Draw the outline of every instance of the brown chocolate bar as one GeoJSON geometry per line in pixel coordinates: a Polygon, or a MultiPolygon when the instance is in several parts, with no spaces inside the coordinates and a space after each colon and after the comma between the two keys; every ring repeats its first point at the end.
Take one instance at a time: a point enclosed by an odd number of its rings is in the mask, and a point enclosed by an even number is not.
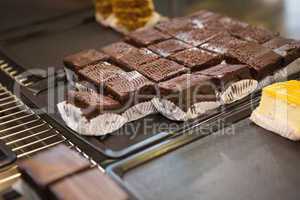
{"type": "Polygon", "coordinates": [[[285,38],[281,37],[277,37],[262,45],[264,46],[271,49],[278,54],[284,58],[284,65],[288,65],[289,64],[298,58],[300,58],[300,41],[285,38]]]}
{"type": "Polygon", "coordinates": [[[195,12],[188,16],[189,17],[194,20],[198,20],[205,23],[212,21],[215,21],[221,18],[222,16],[223,15],[206,10],[202,10],[195,12]]]}
{"type": "Polygon", "coordinates": [[[146,46],[159,42],[170,39],[171,37],[170,35],[163,33],[157,30],[152,28],[153,29],[141,30],[135,31],[131,33],[127,36],[129,40],[130,41],[131,41],[137,45],[140,46],[146,46]]]}
{"type": "Polygon", "coordinates": [[[227,56],[229,56],[229,53],[231,49],[235,49],[244,44],[246,42],[233,37],[226,33],[224,33],[224,34],[216,36],[200,46],[202,49],[220,54],[226,57],[227,56]]]}
{"type": "Polygon", "coordinates": [[[169,79],[187,72],[189,70],[188,69],[181,65],[173,61],[162,58],[149,63],[147,63],[139,67],[138,71],[145,76],[151,80],[155,82],[159,82],[164,81],[169,79]]]}
{"type": "Polygon", "coordinates": [[[179,40],[174,39],[170,39],[150,46],[148,48],[159,55],[163,57],[167,57],[173,54],[178,52],[192,47],[192,46],[185,43],[179,40]]]}
{"type": "Polygon", "coordinates": [[[232,57],[236,59],[242,63],[246,64],[252,69],[253,75],[258,81],[269,74],[271,74],[278,69],[282,67],[282,57],[277,54],[270,49],[253,42],[246,42],[235,49],[231,49],[229,53],[232,57]]]}
{"type": "Polygon", "coordinates": [[[100,169],[95,168],[65,179],[56,183],[50,187],[51,199],[55,199],[60,200],[62,199],[67,200],[96,200],[94,199],[101,200],[125,200],[129,199],[127,193],[122,189],[106,175],[98,170],[100,169]]]}
{"type": "Polygon", "coordinates": [[[110,94],[125,105],[131,106],[132,104],[136,104],[142,101],[149,100],[148,98],[152,99],[154,92],[154,83],[149,80],[137,71],[133,71],[131,72],[125,73],[110,77],[106,82],[105,84],[108,92],[110,94]]]}
{"type": "MultiPolygon", "coordinates": [[[[182,32],[184,32],[195,29],[195,27],[196,29],[198,24],[193,24],[189,18],[177,18],[161,22],[156,25],[155,28],[174,37],[178,34],[182,32]]],[[[202,28],[202,26],[198,28],[202,28]]]]}
{"type": "Polygon", "coordinates": [[[90,162],[79,155],[79,154],[73,151],[64,145],[60,145],[35,155],[29,159],[23,160],[19,162],[19,168],[22,174],[23,179],[39,193],[39,194],[44,195],[46,190],[49,185],[57,181],[66,177],[77,173],[81,171],[90,167],[90,162]]]}
{"type": "Polygon", "coordinates": [[[162,97],[171,101],[185,111],[186,111],[194,104],[199,102],[210,101],[216,101],[216,94],[215,92],[216,88],[213,82],[211,77],[203,75],[197,74],[184,74],[180,76],[164,82],[158,83],[158,87],[161,97],[162,97]]]}
{"type": "Polygon", "coordinates": [[[252,79],[252,77],[248,66],[246,65],[235,65],[224,63],[222,63],[218,65],[198,72],[198,74],[200,74],[212,77],[216,84],[220,89],[224,89],[230,84],[237,81],[245,79],[252,79]]]}
{"type": "Polygon", "coordinates": [[[97,116],[102,113],[107,112],[117,112],[117,110],[121,108],[121,104],[117,101],[108,96],[101,95],[94,92],[87,92],[69,91],[68,93],[67,102],[74,105],[79,108],[80,108],[83,114],[87,119],[91,119],[97,116]]]}
{"type": "Polygon", "coordinates": [[[159,58],[159,56],[152,52],[152,51],[145,48],[144,48],[133,51],[132,51],[128,53],[124,54],[124,56],[120,58],[116,61],[125,68],[129,70],[136,70],[143,64],[148,63],[155,60],[159,58]]]}
{"type": "Polygon", "coordinates": [[[105,61],[109,59],[109,56],[105,54],[94,49],[88,49],[72,55],[65,57],[63,61],[66,67],[70,68],[73,71],[77,71],[81,69],[90,64],[100,61],[105,61]]]}
{"type": "Polygon", "coordinates": [[[169,57],[179,63],[184,65],[189,68],[193,71],[201,70],[218,64],[222,62],[222,58],[220,55],[203,50],[196,48],[192,48],[177,53],[169,57]]]}
{"type": "Polygon", "coordinates": [[[243,22],[238,21],[228,17],[225,17],[219,20],[223,25],[226,29],[228,31],[233,35],[244,40],[254,42],[261,44],[262,44],[270,40],[278,35],[277,33],[274,33],[264,28],[253,26],[243,22]]]}
{"type": "Polygon", "coordinates": [[[176,38],[196,47],[208,41],[213,38],[222,33],[218,30],[214,29],[206,29],[202,28],[204,29],[197,29],[185,32],[178,33],[176,36],[176,38]]]}
{"type": "Polygon", "coordinates": [[[102,48],[103,52],[110,56],[111,56],[111,58],[115,60],[115,61],[119,59],[125,55],[126,54],[130,53],[131,51],[135,51],[138,49],[133,46],[127,43],[123,42],[117,42],[102,48]]]}
{"type": "Polygon", "coordinates": [[[94,89],[98,89],[102,90],[104,86],[105,81],[110,77],[116,74],[120,73],[124,73],[125,71],[118,67],[114,65],[107,62],[101,62],[94,64],[86,66],[86,67],[78,72],[78,73],[81,78],[81,79],[86,80],[93,84],[96,88],[94,89]]]}

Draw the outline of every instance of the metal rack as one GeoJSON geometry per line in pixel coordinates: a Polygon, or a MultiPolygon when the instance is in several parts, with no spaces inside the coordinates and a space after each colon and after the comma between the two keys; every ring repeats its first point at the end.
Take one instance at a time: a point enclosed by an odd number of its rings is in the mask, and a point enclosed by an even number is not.
{"type": "MultiPolygon", "coordinates": [[[[100,167],[97,163],[86,154],[77,146],[75,144],[68,140],[58,131],[34,112],[20,100],[3,86],[0,83],[0,139],[16,154],[18,159],[29,158],[34,154],[40,151],[45,150],[59,144],[64,144],[80,153],[84,157],[90,161],[92,167],[98,167],[104,173],[104,169],[100,167]]],[[[0,172],[0,187],[4,184],[11,183],[18,179],[21,175],[17,169],[17,165],[14,165],[9,168],[0,172]]]]}
{"type": "Polygon", "coordinates": [[[12,79],[14,80],[21,85],[26,87],[32,85],[33,83],[33,82],[29,80],[21,74],[23,73],[19,71],[12,66],[7,62],[3,61],[5,60],[0,60],[0,71],[4,72],[7,75],[12,79]]]}

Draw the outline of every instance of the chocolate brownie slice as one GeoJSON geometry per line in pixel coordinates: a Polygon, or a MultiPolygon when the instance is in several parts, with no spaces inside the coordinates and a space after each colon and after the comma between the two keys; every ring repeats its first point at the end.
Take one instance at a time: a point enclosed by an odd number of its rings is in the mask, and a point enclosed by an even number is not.
{"type": "Polygon", "coordinates": [[[270,49],[253,42],[247,42],[241,45],[240,45],[235,49],[231,49],[229,53],[232,57],[243,63],[248,65],[252,71],[253,76],[258,80],[259,80],[265,77],[265,76],[270,75],[275,71],[282,67],[282,57],[277,54],[270,49]]]}
{"type": "Polygon", "coordinates": [[[159,55],[163,57],[167,57],[175,53],[192,47],[192,46],[185,43],[179,40],[174,39],[170,39],[150,46],[148,48],[159,55]]]}
{"type": "Polygon", "coordinates": [[[201,29],[197,29],[189,31],[178,33],[175,37],[178,39],[183,41],[188,44],[192,45],[196,47],[206,42],[222,33],[218,30],[214,29],[205,28],[201,29]]]}
{"type": "Polygon", "coordinates": [[[125,71],[118,67],[114,65],[107,62],[100,62],[96,64],[89,65],[83,69],[78,72],[78,73],[82,80],[86,80],[91,83],[93,83],[91,84],[97,88],[94,89],[101,89],[102,91],[104,85],[103,85],[108,78],[116,74],[120,73],[124,73],[125,71]]]}
{"type": "Polygon", "coordinates": [[[146,46],[159,42],[166,40],[171,38],[171,36],[167,34],[161,32],[153,28],[150,29],[134,31],[127,36],[129,41],[131,41],[139,46],[146,46]]]}
{"type": "Polygon", "coordinates": [[[90,64],[100,61],[105,61],[109,59],[109,56],[101,52],[97,51],[94,49],[88,49],[72,55],[66,56],[63,60],[64,63],[66,67],[67,67],[74,71],[77,71],[81,69],[90,64]]]}
{"type": "Polygon", "coordinates": [[[219,20],[223,25],[226,29],[228,31],[233,35],[244,40],[249,41],[255,42],[261,44],[262,44],[270,40],[278,35],[278,34],[264,28],[260,27],[253,26],[243,22],[238,21],[228,17],[225,17],[219,20]]]}
{"type": "Polygon", "coordinates": [[[137,49],[137,48],[131,45],[124,42],[117,42],[110,45],[106,46],[103,48],[102,49],[103,52],[112,57],[112,59],[116,61],[125,55],[131,52],[132,51],[136,51],[137,49]]]}
{"type": "Polygon", "coordinates": [[[179,63],[184,65],[189,68],[193,71],[201,70],[218,64],[221,63],[222,59],[220,55],[203,50],[196,48],[192,48],[177,53],[169,57],[179,63]]]}
{"type": "Polygon", "coordinates": [[[83,116],[87,118],[87,119],[91,119],[105,112],[118,112],[118,111],[122,106],[119,102],[108,96],[106,96],[92,92],[69,91],[68,94],[67,99],[67,103],[69,103],[81,109],[83,116]]]}
{"type": "Polygon", "coordinates": [[[242,45],[246,43],[246,42],[233,37],[226,33],[224,33],[224,34],[216,36],[200,46],[200,48],[213,52],[226,56],[229,56],[229,52],[231,49],[235,49],[242,45]]]}
{"type": "Polygon", "coordinates": [[[120,65],[129,70],[137,70],[141,65],[155,60],[159,58],[159,56],[151,51],[145,48],[144,48],[129,52],[124,54],[123,57],[119,58],[117,61],[120,65]]]}
{"type": "Polygon", "coordinates": [[[183,74],[183,75],[158,84],[158,87],[161,97],[170,101],[185,111],[187,111],[190,107],[196,103],[206,101],[216,101],[216,92],[215,94],[216,89],[211,77],[203,75],[197,74],[183,74]]]}
{"type": "Polygon", "coordinates": [[[107,92],[122,103],[123,105],[127,106],[131,106],[132,104],[136,104],[143,101],[148,100],[152,98],[154,94],[154,83],[149,80],[137,71],[134,71],[130,72],[116,75],[111,77],[106,81],[105,85],[107,89],[107,92]]]}
{"type": "Polygon", "coordinates": [[[300,58],[300,41],[285,38],[281,37],[277,37],[262,45],[264,46],[271,49],[276,53],[283,57],[284,59],[284,64],[287,65],[292,62],[298,58],[300,58]]]}
{"type": "Polygon", "coordinates": [[[145,76],[151,80],[155,82],[161,82],[187,72],[189,70],[188,69],[181,65],[173,61],[162,58],[149,63],[147,63],[139,67],[138,71],[145,76]]]}
{"type": "Polygon", "coordinates": [[[228,85],[234,82],[245,79],[252,79],[252,77],[248,66],[246,65],[235,65],[224,63],[220,64],[198,72],[198,74],[200,74],[212,77],[217,86],[221,89],[225,89],[228,85]]]}

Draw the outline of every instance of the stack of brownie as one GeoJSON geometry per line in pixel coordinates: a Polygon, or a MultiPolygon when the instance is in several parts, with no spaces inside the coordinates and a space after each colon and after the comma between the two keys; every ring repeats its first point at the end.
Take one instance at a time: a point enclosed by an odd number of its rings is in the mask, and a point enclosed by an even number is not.
{"type": "Polygon", "coordinates": [[[127,200],[129,196],[123,190],[108,177],[97,168],[92,168],[90,162],[81,156],[81,155],[64,145],[59,145],[47,151],[38,154],[27,160],[23,160],[19,162],[19,168],[22,174],[22,182],[20,185],[19,189],[26,199],[31,199],[35,200],[40,199],[45,200],[54,199],[61,200],[59,199],[69,200],[84,199],[88,200],[97,199],[104,199],[127,200]]]}
{"type": "MultiPolygon", "coordinates": [[[[104,95],[106,99],[117,101],[118,113],[121,113],[131,107],[155,98],[166,100],[172,103],[157,110],[179,108],[183,112],[191,111],[194,105],[203,102],[221,102],[221,94],[233,85],[239,88],[230,92],[240,91],[237,95],[227,94],[236,97],[228,103],[238,100],[255,90],[258,82],[262,82],[265,78],[287,67],[292,62],[300,57],[300,42],[292,39],[286,39],[264,28],[253,26],[243,22],[208,11],[200,11],[189,16],[173,19],[159,23],[153,28],[145,30],[136,31],[126,36],[125,40],[114,43],[103,48],[99,51],[93,50],[84,51],[65,58],[65,63],[69,76],[70,81],[74,80],[78,84],[84,88],[93,89],[99,96],[104,95]],[[118,109],[121,104],[122,110],[118,109]]],[[[103,102],[98,105],[104,109],[107,104],[103,102]]],[[[300,72],[299,66],[293,72],[300,72]]]]}

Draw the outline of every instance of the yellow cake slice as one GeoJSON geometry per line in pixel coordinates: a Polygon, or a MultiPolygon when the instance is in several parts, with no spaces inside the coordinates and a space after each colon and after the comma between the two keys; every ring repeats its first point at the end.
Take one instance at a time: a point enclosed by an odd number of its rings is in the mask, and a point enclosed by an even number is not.
{"type": "Polygon", "coordinates": [[[263,89],[261,101],[259,106],[252,114],[250,119],[255,123],[260,126],[268,130],[276,133],[286,138],[293,140],[300,140],[300,81],[288,81],[274,84],[263,89]]]}
{"type": "Polygon", "coordinates": [[[105,19],[111,15],[113,11],[112,8],[112,1],[110,0],[94,0],[95,4],[96,15],[100,15],[103,19],[105,19]]]}

